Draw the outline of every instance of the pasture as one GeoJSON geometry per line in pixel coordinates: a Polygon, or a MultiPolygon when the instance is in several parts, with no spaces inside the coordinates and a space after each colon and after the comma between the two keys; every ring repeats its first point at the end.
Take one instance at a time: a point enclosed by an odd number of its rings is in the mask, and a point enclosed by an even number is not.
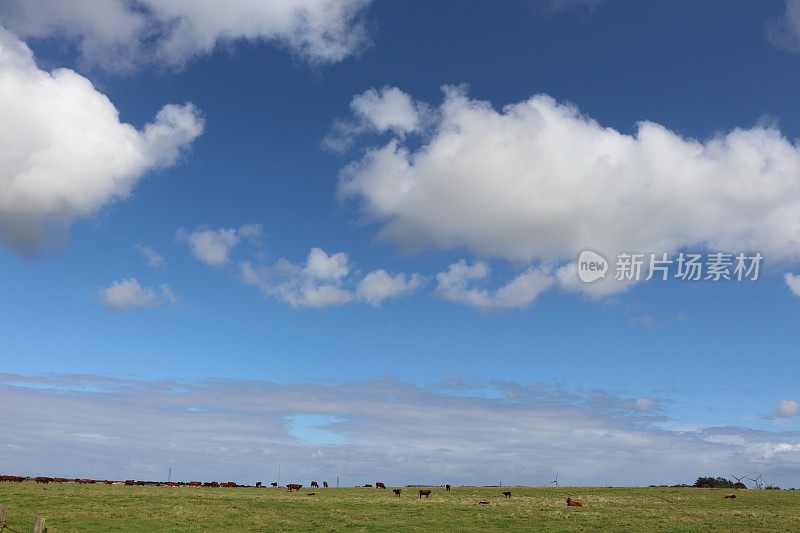
{"type": "Polygon", "coordinates": [[[39,485],[28,481],[23,483],[0,483],[0,503],[8,508],[7,525],[18,532],[30,531],[36,515],[41,515],[60,533],[72,531],[116,531],[167,532],[207,530],[216,531],[718,531],[800,531],[800,491],[768,491],[682,488],[512,487],[495,488],[455,487],[449,492],[433,485],[430,498],[419,499],[416,489],[403,487],[400,499],[389,490],[358,488],[303,489],[291,493],[284,488],[220,488],[58,484],[39,485]],[[567,507],[565,499],[570,496],[583,502],[583,508],[567,507]],[[511,490],[511,498],[503,498],[502,491],[511,490]],[[725,494],[736,494],[736,499],[724,499],[725,494]]]}

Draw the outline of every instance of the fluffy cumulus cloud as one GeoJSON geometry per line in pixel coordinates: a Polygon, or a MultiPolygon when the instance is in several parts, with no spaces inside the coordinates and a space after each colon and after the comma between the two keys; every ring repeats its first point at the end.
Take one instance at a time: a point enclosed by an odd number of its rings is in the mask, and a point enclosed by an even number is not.
{"type": "Polygon", "coordinates": [[[793,294],[800,296],[800,275],[789,273],[785,273],[785,281],[787,285],[793,294]]]}
{"type": "Polygon", "coordinates": [[[24,38],[67,37],[75,41],[86,64],[113,70],[126,70],[148,61],[156,61],[178,67],[194,57],[210,53],[220,45],[240,40],[257,41],[273,41],[314,62],[334,62],[358,51],[368,41],[362,17],[371,0],[229,0],[223,3],[212,0],[136,0],[102,0],[90,2],[75,2],[68,0],[11,0],[0,4],[0,18],[7,27],[24,38]]]}
{"type": "Polygon", "coordinates": [[[767,26],[767,35],[770,41],[776,46],[791,52],[800,53],[800,0],[787,0],[784,14],[777,19],[770,21],[767,26]]]}
{"type": "Polygon", "coordinates": [[[231,250],[244,240],[255,242],[259,239],[262,233],[262,227],[258,224],[245,224],[238,228],[208,229],[204,228],[189,232],[182,229],[177,232],[176,236],[179,241],[186,242],[193,256],[200,261],[209,265],[218,267],[228,264],[231,250]]]}
{"type": "Polygon", "coordinates": [[[779,403],[776,409],[776,415],[784,418],[797,416],[800,412],[800,403],[794,400],[786,399],[782,399],[779,403]]]}
{"type": "MultiPolygon", "coordinates": [[[[572,262],[583,249],[595,249],[612,258],[621,252],[674,252],[682,248],[731,252],[760,251],[768,262],[800,261],[800,149],[772,126],[757,126],[724,132],[704,141],[686,138],[661,125],[644,121],[630,135],[604,126],[581,114],[576,107],[541,94],[497,110],[487,102],[471,99],[462,87],[445,87],[444,100],[419,143],[410,143],[400,134],[383,145],[370,148],[363,157],[342,170],[340,193],[356,201],[364,212],[382,224],[381,236],[411,249],[465,247],[480,255],[520,262],[572,262]]],[[[620,289],[606,286],[606,293],[620,289]]]]}
{"type": "Polygon", "coordinates": [[[450,265],[447,270],[436,275],[437,286],[436,291],[438,295],[445,299],[487,310],[497,310],[519,308],[525,307],[533,303],[538,296],[554,284],[554,277],[547,269],[531,267],[500,287],[490,290],[484,287],[475,286],[475,282],[479,282],[489,277],[491,270],[487,263],[480,261],[468,264],[464,259],[450,265]]]}
{"type": "Polygon", "coordinates": [[[337,120],[331,131],[323,141],[323,146],[331,151],[343,152],[350,148],[357,136],[368,132],[377,133],[390,132],[402,138],[407,134],[421,131],[425,122],[431,121],[431,110],[425,104],[415,101],[407,94],[395,87],[386,86],[379,90],[373,88],[353,97],[350,104],[355,120],[337,120]]]}
{"type": "Polygon", "coordinates": [[[193,105],[167,105],[160,110],[153,121],[140,130],[120,121],[116,107],[85,78],[68,69],[58,69],[48,72],[38,68],[30,49],[21,41],[0,27],[0,144],[3,148],[0,152],[0,242],[24,254],[34,255],[47,245],[59,245],[66,239],[68,226],[75,218],[92,214],[114,201],[127,197],[135,185],[148,170],[172,166],[203,130],[203,122],[193,105]]]}
{"type": "Polygon", "coordinates": [[[391,484],[493,483],[546,485],[558,471],[560,481],[572,485],[615,485],[692,482],[698,475],[743,470],[758,471],[773,483],[788,487],[800,483],[800,434],[795,431],[761,431],[737,426],[666,430],[669,419],[657,409],[645,413],[631,405],[630,398],[516,383],[446,383],[423,387],[389,379],[331,384],[275,384],[261,381],[153,382],[92,376],[51,375],[38,377],[0,374],[0,422],[6,430],[0,449],[0,459],[21,474],[78,477],[160,479],[171,465],[177,480],[231,479],[241,483],[272,480],[280,463],[283,480],[340,479],[345,486],[372,482],[379,478],[391,484]]]}
{"type": "Polygon", "coordinates": [[[121,281],[115,281],[108,287],[99,290],[99,297],[104,306],[111,311],[123,311],[131,308],[154,307],[167,304],[173,305],[177,304],[177,298],[172,289],[164,283],[158,287],[141,286],[137,279],[129,278],[121,281]]]}
{"type": "Polygon", "coordinates": [[[422,278],[416,274],[407,275],[403,273],[391,274],[381,269],[370,272],[359,280],[357,275],[351,271],[348,255],[342,252],[330,254],[319,248],[312,248],[304,264],[297,264],[282,258],[273,265],[252,261],[242,261],[239,266],[241,281],[258,288],[265,294],[278,299],[294,307],[304,307],[317,308],[344,304],[356,301],[363,301],[377,307],[386,299],[409,294],[417,290],[421,285],[422,278]]]}

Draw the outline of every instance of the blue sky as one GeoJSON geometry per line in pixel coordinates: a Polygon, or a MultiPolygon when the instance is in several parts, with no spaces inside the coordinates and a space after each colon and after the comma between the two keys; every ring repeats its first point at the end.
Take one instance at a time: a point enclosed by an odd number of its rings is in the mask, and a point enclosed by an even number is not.
{"type": "Polygon", "coordinates": [[[466,441],[501,450],[513,436],[485,442],[452,411],[527,429],[531,420],[575,420],[542,434],[532,429],[527,443],[495,468],[514,482],[537,484],[554,471],[567,471],[576,436],[596,424],[631,440],[589,453],[591,463],[570,473],[575,483],[691,482],[696,475],[751,469],[788,486],[800,484],[800,352],[800,282],[790,276],[800,272],[800,116],[796,103],[800,64],[800,2],[654,3],[620,1],[411,2],[285,2],[330,31],[322,41],[313,28],[283,21],[279,3],[266,2],[258,14],[237,3],[208,12],[170,13],[167,2],[146,0],[130,13],[125,2],[108,1],[102,13],[72,12],[39,2],[0,2],[0,92],[0,141],[10,155],[0,158],[0,295],[2,392],[9,421],[37,419],[39,430],[19,430],[0,457],[24,471],[125,470],[128,476],[155,475],[172,462],[170,444],[132,451],[116,441],[115,403],[135,402],[136,420],[173,420],[166,406],[195,407],[195,394],[213,397],[206,424],[249,428],[238,445],[218,445],[214,435],[181,466],[191,474],[248,477],[252,435],[269,435],[272,456],[257,459],[267,477],[281,461],[291,476],[360,472],[369,481],[377,469],[387,479],[496,483],[466,441]],[[586,246],[604,252],[763,252],[765,262],[758,281],[613,283],[595,291],[559,278],[586,246]],[[418,436],[404,462],[382,442],[410,420],[363,411],[361,401],[391,409],[432,404],[437,424],[420,415],[418,436]],[[56,431],[36,403],[62,403],[68,426],[49,449],[30,447],[38,431],[56,431]],[[492,271],[445,287],[442,275],[460,261],[492,271]],[[655,453],[658,467],[615,477],[603,464],[628,467],[655,453]],[[444,431],[455,451],[425,455],[425,442],[437,442],[444,431]],[[319,405],[306,405],[293,394],[322,386],[319,405]],[[231,456],[205,472],[200,465],[221,446],[231,456]],[[519,464],[535,455],[549,458],[514,480],[519,464]],[[678,476],[670,456],[697,453],[678,476]],[[238,11],[256,23],[217,27],[238,11]],[[219,398],[240,386],[250,391],[239,403],[219,398]],[[373,462],[347,455],[342,444],[357,445],[373,462]],[[75,434],[105,436],[85,449],[75,434]],[[361,283],[380,269],[386,274],[370,289],[361,283]],[[37,117],[23,121],[15,111],[30,105],[37,117]],[[268,405],[262,420],[247,408],[250,404],[268,405]],[[162,405],[141,400],[152,386],[162,405]],[[125,465],[107,457],[130,455],[125,465]]]}

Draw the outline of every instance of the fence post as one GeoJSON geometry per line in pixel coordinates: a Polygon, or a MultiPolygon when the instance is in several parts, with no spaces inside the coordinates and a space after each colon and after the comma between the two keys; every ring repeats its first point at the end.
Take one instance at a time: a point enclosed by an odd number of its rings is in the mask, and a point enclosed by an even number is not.
{"type": "Polygon", "coordinates": [[[55,528],[46,526],[46,519],[42,517],[37,517],[33,529],[33,533],[55,533],[55,528]]]}

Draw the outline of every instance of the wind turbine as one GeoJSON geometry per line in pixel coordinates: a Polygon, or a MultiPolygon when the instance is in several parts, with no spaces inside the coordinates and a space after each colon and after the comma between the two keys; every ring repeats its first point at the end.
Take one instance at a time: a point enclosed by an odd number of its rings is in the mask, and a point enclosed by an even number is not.
{"type": "Polygon", "coordinates": [[[556,473],[555,480],[551,481],[550,484],[555,484],[556,488],[557,487],[559,486],[558,479],[558,473],[556,473]]]}
{"type": "Polygon", "coordinates": [[[741,480],[744,479],[749,479],[747,476],[747,475],[739,477],[738,477],[731,473],[731,476],[735,479],[737,483],[741,483],[741,480]]]}
{"type": "Polygon", "coordinates": [[[763,479],[762,481],[763,476],[764,475],[760,474],[755,478],[749,477],[746,478],[754,482],[756,486],[755,488],[760,490],[763,486],[763,479]]]}

